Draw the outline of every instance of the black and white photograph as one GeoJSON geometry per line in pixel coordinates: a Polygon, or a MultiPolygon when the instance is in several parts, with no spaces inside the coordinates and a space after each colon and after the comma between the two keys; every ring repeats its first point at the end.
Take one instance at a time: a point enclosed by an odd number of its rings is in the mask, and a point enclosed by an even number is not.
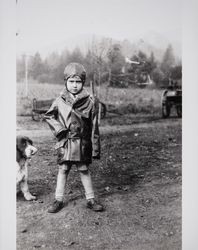
{"type": "Polygon", "coordinates": [[[74,1],[16,0],[16,103],[17,129],[16,142],[17,185],[16,214],[16,245],[18,250],[31,249],[92,249],[96,250],[103,249],[114,250],[181,249],[182,241],[181,231],[182,225],[182,114],[182,69],[181,38],[182,34],[181,9],[181,1],[143,0],[74,1]]]}
{"type": "Polygon", "coordinates": [[[15,130],[16,152],[15,160],[16,170],[15,185],[16,207],[16,250],[52,249],[93,250],[182,250],[182,220],[183,156],[182,152],[183,142],[183,117],[184,76],[182,52],[183,12],[182,0],[64,0],[15,0],[15,47],[16,61],[15,110],[16,126],[15,130]]]}

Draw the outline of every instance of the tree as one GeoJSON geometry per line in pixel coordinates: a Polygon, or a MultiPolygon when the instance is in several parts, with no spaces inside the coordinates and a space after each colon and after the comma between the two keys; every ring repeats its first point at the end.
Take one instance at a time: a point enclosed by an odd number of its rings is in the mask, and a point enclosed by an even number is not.
{"type": "Polygon", "coordinates": [[[62,52],[60,55],[56,52],[51,53],[46,59],[45,63],[47,66],[45,67],[48,67],[48,76],[49,82],[56,84],[59,84],[63,82],[64,76],[64,70],[66,66],[69,62],[70,54],[68,50],[66,49],[62,51],[62,52]]]}
{"type": "Polygon", "coordinates": [[[85,59],[86,66],[88,70],[88,75],[89,79],[95,82],[100,88],[101,82],[105,79],[102,79],[104,74],[103,73],[108,71],[107,69],[107,65],[106,61],[107,57],[107,53],[111,44],[111,39],[105,38],[104,38],[101,40],[96,40],[94,37],[91,44],[92,45],[90,45],[86,56],[85,59]]]}
{"type": "Polygon", "coordinates": [[[81,52],[79,48],[77,47],[76,47],[71,54],[69,54],[67,58],[68,62],[68,63],[75,62],[83,64],[84,60],[84,57],[81,52]]]}
{"type": "Polygon", "coordinates": [[[171,78],[174,80],[182,79],[182,65],[178,65],[176,66],[171,68],[170,73],[171,78]]]}
{"type": "Polygon", "coordinates": [[[63,82],[64,78],[64,70],[67,65],[68,64],[70,63],[72,59],[70,59],[71,55],[71,54],[66,48],[61,54],[59,57],[59,61],[58,59],[56,66],[53,71],[53,77],[54,83],[57,83],[58,84],[63,82]]]}
{"type": "Polygon", "coordinates": [[[160,67],[163,72],[167,78],[168,76],[169,78],[170,70],[174,65],[175,67],[175,59],[172,46],[171,47],[170,43],[166,50],[163,57],[161,65],[161,67],[160,67]]]}
{"type": "Polygon", "coordinates": [[[151,51],[150,57],[148,59],[148,66],[147,70],[149,74],[157,67],[157,63],[155,59],[154,53],[152,52],[151,51]]]}
{"type": "Polygon", "coordinates": [[[52,69],[56,68],[60,61],[60,56],[57,52],[53,52],[47,56],[45,60],[45,64],[47,64],[50,70],[54,70],[52,69]]]}
{"type": "Polygon", "coordinates": [[[35,57],[31,57],[29,65],[29,74],[32,78],[36,80],[37,79],[39,78],[37,77],[43,74],[43,69],[44,69],[42,60],[40,54],[38,52],[33,56],[35,57]]]}
{"type": "Polygon", "coordinates": [[[125,57],[122,55],[121,50],[121,46],[118,44],[114,44],[109,50],[107,55],[109,60],[109,66],[111,70],[112,73],[115,74],[120,74],[122,72],[122,68],[125,62],[125,57]]]}
{"type": "Polygon", "coordinates": [[[86,68],[87,74],[86,73],[87,77],[87,82],[95,80],[94,79],[94,72],[96,72],[97,68],[96,70],[96,66],[95,64],[93,52],[89,49],[88,48],[87,54],[85,56],[85,60],[84,64],[86,68]]]}
{"type": "Polygon", "coordinates": [[[138,52],[138,57],[140,62],[147,62],[147,55],[143,52],[140,50],[138,52]]]}
{"type": "Polygon", "coordinates": [[[20,58],[17,58],[16,65],[16,73],[17,81],[22,81],[25,77],[25,58],[24,56],[20,58]]]}
{"type": "Polygon", "coordinates": [[[165,77],[165,75],[162,70],[158,67],[156,67],[151,73],[151,77],[154,82],[156,85],[156,86],[160,87],[161,86],[163,81],[165,77]]]}
{"type": "Polygon", "coordinates": [[[119,74],[122,74],[122,70],[125,63],[125,58],[122,54],[121,50],[121,46],[118,44],[114,44],[109,50],[107,54],[108,59],[109,77],[109,84],[115,86],[119,86],[121,81],[119,74]]]}

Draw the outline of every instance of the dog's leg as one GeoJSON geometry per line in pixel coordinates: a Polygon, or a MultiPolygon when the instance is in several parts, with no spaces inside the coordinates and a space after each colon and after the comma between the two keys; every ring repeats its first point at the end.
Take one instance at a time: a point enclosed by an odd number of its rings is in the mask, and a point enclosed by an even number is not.
{"type": "Polygon", "coordinates": [[[20,185],[21,191],[22,191],[25,198],[25,199],[29,201],[30,200],[35,200],[36,198],[36,196],[34,196],[29,192],[28,183],[27,185],[27,180],[25,180],[21,182],[20,185]]]}
{"type": "Polygon", "coordinates": [[[36,196],[34,196],[29,192],[28,181],[27,183],[28,177],[28,173],[27,166],[28,162],[26,163],[25,164],[25,176],[23,181],[21,181],[20,186],[21,190],[23,193],[26,200],[35,200],[36,198],[36,196]]]}

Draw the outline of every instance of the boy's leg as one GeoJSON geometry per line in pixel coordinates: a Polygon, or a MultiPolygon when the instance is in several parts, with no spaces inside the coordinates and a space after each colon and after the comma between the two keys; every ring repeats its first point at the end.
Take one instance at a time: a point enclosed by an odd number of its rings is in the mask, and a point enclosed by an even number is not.
{"type": "Polygon", "coordinates": [[[66,164],[61,164],[60,166],[59,164],[59,169],[57,178],[57,182],[55,194],[55,199],[59,201],[63,201],[65,189],[65,187],[67,179],[70,169],[68,165],[66,164]]]}
{"type": "Polygon", "coordinates": [[[78,164],[78,169],[80,173],[81,182],[82,182],[85,191],[85,195],[87,200],[87,207],[94,210],[95,211],[102,211],[104,210],[103,206],[95,201],[94,191],[93,188],[91,176],[87,166],[82,164],[78,164]]]}
{"type": "Polygon", "coordinates": [[[92,182],[91,176],[89,171],[88,169],[86,170],[79,170],[80,174],[81,181],[83,185],[85,192],[85,196],[87,200],[92,199],[94,199],[95,198],[94,193],[92,182]]]}
{"type": "Polygon", "coordinates": [[[59,169],[57,178],[57,182],[55,194],[55,200],[53,204],[52,204],[48,210],[49,213],[55,213],[59,211],[63,206],[63,202],[65,187],[67,179],[71,166],[70,166],[67,164],[61,164],[60,166],[59,164],[59,169]]]}

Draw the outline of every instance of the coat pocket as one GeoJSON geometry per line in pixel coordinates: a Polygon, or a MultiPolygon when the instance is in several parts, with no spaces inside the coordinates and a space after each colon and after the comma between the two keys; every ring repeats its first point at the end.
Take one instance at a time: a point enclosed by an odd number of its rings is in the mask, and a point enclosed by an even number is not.
{"type": "Polygon", "coordinates": [[[80,161],[81,159],[81,139],[79,138],[71,138],[73,139],[69,139],[68,142],[68,150],[69,160],[74,161],[80,161]]]}

